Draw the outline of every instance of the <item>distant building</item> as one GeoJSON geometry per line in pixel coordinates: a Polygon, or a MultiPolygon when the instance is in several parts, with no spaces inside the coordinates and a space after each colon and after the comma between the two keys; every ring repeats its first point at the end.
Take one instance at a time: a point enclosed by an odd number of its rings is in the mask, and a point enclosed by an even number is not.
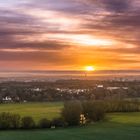
{"type": "Polygon", "coordinates": [[[43,90],[39,88],[35,88],[33,89],[32,90],[32,91],[39,92],[41,92],[43,90]]]}
{"type": "Polygon", "coordinates": [[[27,103],[27,100],[22,101],[25,103],[27,103]]]}
{"type": "Polygon", "coordinates": [[[101,85],[97,85],[97,88],[103,88],[105,86],[101,85]]]}
{"type": "Polygon", "coordinates": [[[1,100],[4,100],[2,101],[7,103],[8,102],[12,102],[12,98],[7,96],[1,100]]]}
{"type": "Polygon", "coordinates": [[[113,90],[122,89],[127,90],[129,88],[127,87],[107,87],[107,90],[113,90]]]}

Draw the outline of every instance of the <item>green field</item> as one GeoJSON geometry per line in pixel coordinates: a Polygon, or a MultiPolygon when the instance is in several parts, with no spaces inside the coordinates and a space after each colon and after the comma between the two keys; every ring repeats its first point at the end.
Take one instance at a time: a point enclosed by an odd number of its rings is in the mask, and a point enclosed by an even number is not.
{"type": "Polygon", "coordinates": [[[111,119],[110,120],[106,122],[102,122],[90,125],[91,126],[84,127],[70,128],[54,130],[41,130],[23,131],[1,131],[0,134],[0,140],[45,140],[90,140],[135,140],[139,140],[140,138],[140,113],[124,113],[126,114],[120,113],[116,113],[118,114],[110,114],[107,116],[111,119]]]}
{"type": "Polygon", "coordinates": [[[53,119],[51,118],[58,117],[60,114],[61,110],[63,107],[63,103],[59,102],[52,103],[48,102],[50,103],[29,103],[13,104],[0,104],[0,113],[3,112],[7,112],[20,114],[22,116],[31,116],[33,117],[35,121],[37,121],[41,118],[47,117],[49,119],[53,119]]]}
{"type": "MultiPolygon", "coordinates": [[[[140,138],[140,112],[138,113],[119,113],[107,114],[107,118],[106,121],[89,125],[90,126],[82,127],[57,129],[47,130],[49,129],[42,130],[38,130],[20,131],[22,130],[16,131],[1,131],[0,134],[0,140],[52,140],[102,140],[139,140],[140,138]]],[[[0,105],[0,112],[6,111],[7,112],[12,112],[21,114],[22,116],[26,115],[30,115],[34,117],[37,120],[42,117],[46,117],[50,118],[50,119],[54,117],[59,116],[60,110],[62,109],[63,105],[62,103],[28,103],[26,104],[10,104],[0,105]]]]}

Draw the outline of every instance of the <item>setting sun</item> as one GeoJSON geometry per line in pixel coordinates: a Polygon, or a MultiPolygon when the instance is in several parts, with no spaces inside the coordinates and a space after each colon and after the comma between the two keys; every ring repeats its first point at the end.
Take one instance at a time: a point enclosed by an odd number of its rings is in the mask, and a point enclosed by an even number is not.
{"type": "Polygon", "coordinates": [[[86,66],[85,69],[87,71],[94,71],[96,69],[92,66],[86,66]]]}

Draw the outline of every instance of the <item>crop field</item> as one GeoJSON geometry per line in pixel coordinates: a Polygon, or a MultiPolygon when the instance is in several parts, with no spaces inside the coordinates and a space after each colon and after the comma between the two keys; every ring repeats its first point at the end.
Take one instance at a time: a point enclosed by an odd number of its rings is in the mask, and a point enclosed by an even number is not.
{"type": "MultiPolygon", "coordinates": [[[[37,130],[30,130],[4,131],[0,131],[0,140],[31,140],[29,139],[38,140],[66,140],[64,139],[71,140],[121,140],[125,140],[123,139],[130,140],[139,140],[140,138],[140,112],[135,112],[133,113],[115,113],[107,114],[106,120],[104,122],[100,122],[92,124],[88,126],[83,127],[67,128],[55,129],[47,130],[49,129],[37,130]]],[[[1,104],[0,107],[0,112],[9,112],[18,113],[22,116],[30,115],[31,116],[37,121],[41,118],[46,117],[50,119],[51,119],[60,115],[60,112],[63,106],[63,103],[59,102],[55,102],[57,103],[36,103],[16,104],[1,104]]]]}

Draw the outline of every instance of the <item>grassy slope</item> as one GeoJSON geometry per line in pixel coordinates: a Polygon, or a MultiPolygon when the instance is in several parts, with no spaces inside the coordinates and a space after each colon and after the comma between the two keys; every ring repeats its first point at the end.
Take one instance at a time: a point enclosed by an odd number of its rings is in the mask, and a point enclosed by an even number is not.
{"type": "MultiPolygon", "coordinates": [[[[108,121],[100,123],[97,123],[86,127],[78,128],[72,128],[53,130],[44,130],[24,131],[1,131],[0,134],[0,140],[31,140],[29,139],[36,140],[66,140],[64,139],[71,140],[121,140],[125,140],[123,139],[130,140],[139,140],[140,138],[140,113],[116,113],[114,114],[109,114],[107,118],[108,118],[108,121]]],[[[50,118],[50,119],[54,117],[59,116],[60,110],[62,109],[63,105],[62,103],[28,103],[26,104],[10,104],[0,105],[0,112],[12,112],[21,114],[22,116],[29,115],[33,116],[36,120],[37,122],[39,118],[46,117],[50,118]]]]}
{"type": "Polygon", "coordinates": [[[20,114],[22,116],[28,116],[26,115],[32,116],[37,122],[40,118],[47,117],[49,119],[51,119],[55,117],[59,116],[61,110],[63,106],[64,105],[60,102],[57,102],[53,103],[30,103],[14,104],[0,104],[0,112],[8,112],[20,114]]]}
{"type": "Polygon", "coordinates": [[[108,122],[104,122],[93,124],[89,126],[85,127],[61,129],[55,130],[43,130],[25,131],[7,131],[0,132],[0,140],[31,140],[29,139],[36,140],[81,140],[125,140],[123,139],[130,140],[139,140],[140,138],[140,113],[119,113],[115,114],[110,114],[109,116],[110,120],[108,122]]]}

